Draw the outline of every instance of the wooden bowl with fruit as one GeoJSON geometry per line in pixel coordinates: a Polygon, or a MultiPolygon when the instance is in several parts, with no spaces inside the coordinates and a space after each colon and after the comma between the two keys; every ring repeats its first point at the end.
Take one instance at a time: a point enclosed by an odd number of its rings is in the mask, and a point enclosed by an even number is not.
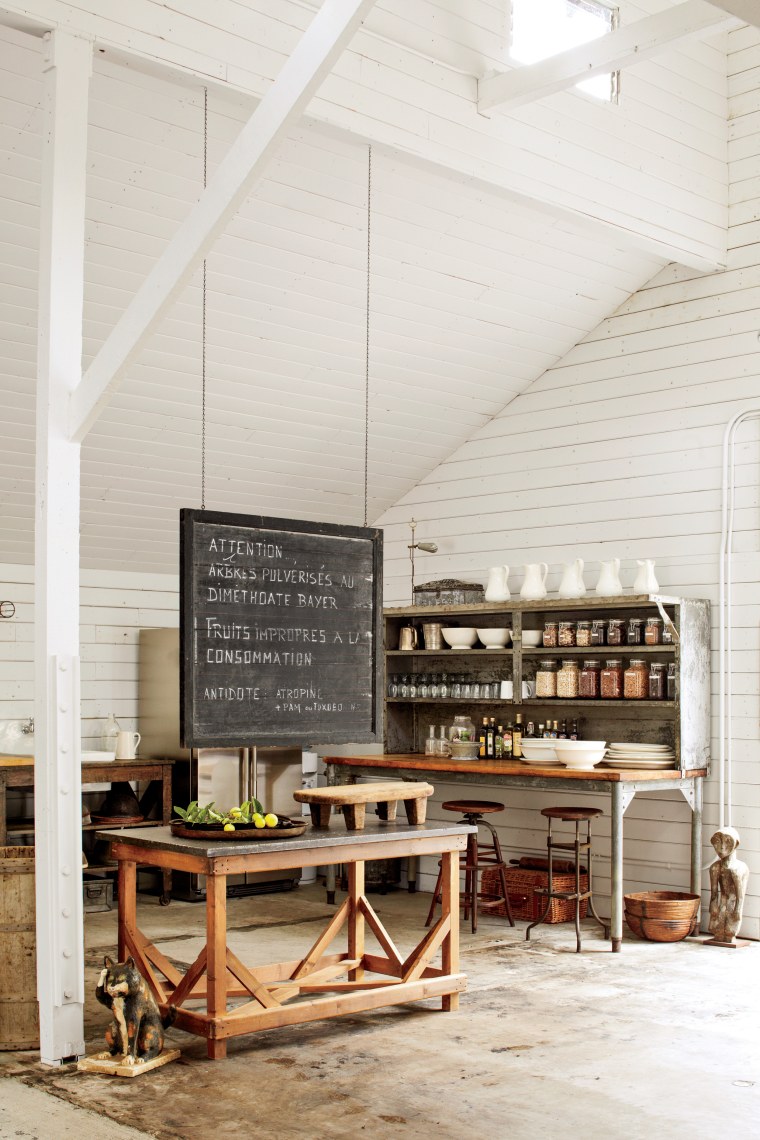
{"type": "Polygon", "coordinates": [[[186,809],[174,806],[173,810],[178,818],[171,820],[171,833],[177,837],[195,839],[234,840],[254,841],[292,838],[302,835],[306,828],[306,821],[292,819],[265,811],[259,800],[253,798],[225,811],[218,810],[214,803],[202,806],[196,801],[191,802],[186,809]]]}

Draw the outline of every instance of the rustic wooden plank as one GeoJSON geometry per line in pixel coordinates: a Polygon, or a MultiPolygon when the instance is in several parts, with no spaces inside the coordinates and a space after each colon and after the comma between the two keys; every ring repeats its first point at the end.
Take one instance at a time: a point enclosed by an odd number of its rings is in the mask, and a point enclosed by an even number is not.
{"type": "Polygon", "coordinates": [[[422,782],[409,782],[401,785],[397,782],[380,781],[367,785],[349,784],[313,789],[296,789],[293,793],[293,797],[298,803],[339,805],[377,803],[387,800],[407,800],[425,798],[433,794],[434,788],[429,784],[422,782]]]}
{"type": "Polygon", "coordinates": [[[360,906],[363,914],[375,936],[390,960],[401,970],[402,964],[402,959],[394,943],[365,895],[360,901],[360,906]]]}
{"type": "Polygon", "coordinates": [[[250,970],[240,960],[227,946],[226,958],[228,969],[236,979],[246,986],[249,992],[258,1003],[266,1008],[274,1008],[279,1004],[262,981],[250,970]]]}
{"type": "Polygon", "coordinates": [[[347,897],[335,913],[322,933],[316,940],[309,951],[293,972],[291,976],[294,981],[308,974],[322,957],[326,948],[330,945],[349,918],[350,912],[350,903],[347,897]]]}
{"type": "MultiPolygon", "coordinates": [[[[412,982],[418,979],[449,933],[452,923],[450,915],[442,915],[418,946],[412,951],[403,964],[402,977],[403,982],[412,982]]],[[[455,919],[458,923],[458,914],[455,919]]]]}
{"type": "Polygon", "coordinates": [[[270,988],[270,995],[280,1003],[286,1001],[318,983],[326,982],[354,968],[360,964],[361,959],[344,958],[339,962],[311,972],[300,981],[270,988]]]}
{"type": "MultiPolygon", "coordinates": [[[[444,852],[441,858],[441,904],[442,916],[448,917],[449,927],[442,944],[442,974],[447,975],[456,973],[459,969],[459,855],[451,852],[444,852]]],[[[443,996],[442,1005],[443,1011],[455,1011],[459,1006],[459,997],[458,992],[443,996]]]]}
{"type": "MultiPolygon", "coordinates": [[[[354,959],[362,960],[365,952],[365,917],[362,903],[364,899],[365,881],[365,862],[350,862],[347,870],[348,882],[348,898],[347,947],[349,956],[354,959]]],[[[349,972],[349,981],[359,981],[364,975],[364,969],[360,964],[349,972]]]]}
{"type": "Polygon", "coordinates": [[[205,987],[202,994],[193,992],[195,986],[206,970],[207,952],[205,945],[196,959],[190,966],[185,974],[179,981],[170,997],[171,1004],[178,1006],[190,995],[197,997],[206,996],[205,987]]]}
{"type": "MultiPolygon", "coordinates": [[[[208,1015],[213,1024],[225,1014],[227,1006],[227,958],[226,935],[226,877],[222,875],[209,875],[206,880],[206,886],[207,1008],[208,1015]]],[[[226,1046],[222,1043],[209,1041],[208,1054],[211,1059],[223,1059],[226,1054],[226,1046]]]]}

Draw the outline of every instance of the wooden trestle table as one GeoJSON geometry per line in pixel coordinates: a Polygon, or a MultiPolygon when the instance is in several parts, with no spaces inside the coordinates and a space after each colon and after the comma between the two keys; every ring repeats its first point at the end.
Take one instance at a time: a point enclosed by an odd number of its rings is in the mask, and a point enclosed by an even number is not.
{"type": "Polygon", "coordinates": [[[118,864],[118,960],[132,954],[164,1013],[175,1005],[177,1027],[206,1038],[209,1058],[224,1059],[229,1038],[265,1029],[343,1015],[383,1006],[441,997],[443,1010],[455,1010],[467,979],[459,970],[459,857],[472,826],[368,821],[364,830],[349,833],[337,818],[329,830],[307,829],[304,835],[288,839],[244,840],[185,839],[172,836],[170,828],[101,830],[98,836],[109,841],[118,864]],[[348,895],[303,958],[248,967],[226,945],[226,878],[230,874],[338,863],[348,865],[348,895]],[[184,975],[138,930],[136,910],[136,870],[142,864],[206,875],[206,944],[184,975]],[[441,855],[443,874],[443,897],[441,917],[408,954],[400,953],[364,893],[364,861],[424,855],[441,855]],[[328,948],[345,926],[347,951],[327,954],[328,948]],[[367,927],[374,934],[382,953],[368,953],[364,947],[367,927]],[[440,966],[430,964],[440,950],[440,966]]]}
{"type": "MultiPolygon", "coordinates": [[[[702,782],[709,772],[706,768],[687,770],[617,770],[609,768],[595,768],[591,770],[571,770],[566,768],[530,766],[514,761],[486,760],[465,761],[419,754],[386,754],[379,755],[329,756],[325,758],[328,785],[350,782],[361,777],[412,779],[426,778],[435,784],[437,775],[442,782],[475,787],[491,786],[571,793],[579,792],[602,793],[610,798],[611,830],[610,854],[611,887],[610,939],[613,952],[621,950],[623,929],[623,819],[626,808],[637,793],[676,790],[682,793],[691,809],[690,891],[700,894],[702,806],[702,782]]],[[[328,870],[328,900],[334,897],[335,877],[333,868],[328,870]]]]}

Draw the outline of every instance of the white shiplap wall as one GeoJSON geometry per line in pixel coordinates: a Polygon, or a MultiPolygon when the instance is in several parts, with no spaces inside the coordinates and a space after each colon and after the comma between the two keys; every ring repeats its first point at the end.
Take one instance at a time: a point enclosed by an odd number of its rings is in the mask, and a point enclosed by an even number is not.
{"type": "MultiPolygon", "coordinates": [[[[722,435],[727,420],[743,407],[760,407],[760,180],[757,156],[760,145],[760,38],[747,29],[730,35],[730,215],[728,271],[703,277],[673,266],[662,271],[381,519],[386,535],[386,603],[408,603],[408,518],[420,519],[417,538],[437,540],[441,554],[424,557],[424,577],[458,576],[483,582],[488,565],[507,561],[514,567],[510,588],[519,591],[523,563],[543,559],[552,563],[549,587],[557,589],[562,562],[578,555],[586,559],[586,587],[594,588],[600,558],[621,557],[623,586],[632,586],[638,556],[656,558],[660,586],[667,592],[717,601],[722,435]]],[[[753,423],[741,429],[737,450],[734,670],[734,823],[742,833],[742,855],[752,870],[743,933],[760,938],[760,733],[759,729],[760,623],[760,433],[753,423]]],[[[688,809],[677,793],[636,798],[626,816],[626,889],[688,888],[688,809]]],[[[511,796],[503,833],[510,851],[540,850],[544,834],[537,811],[548,799],[537,795],[511,796]]],[[[718,819],[716,771],[707,783],[704,862],[713,860],[708,838],[718,819]]],[[[713,755],[717,756],[717,695],[713,696],[713,755]]],[[[718,694],[718,677],[713,669],[713,694],[718,694]]]]}
{"type": "MultiPolygon", "coordinates": [[[[82,746],[86,749],[99,749],[103,722],[113,712],[124,729],[138,729],[137,674],[139,629],[155,627],[177,627],[179,620],[178,576],[84,571],[81,576],[80,607],[82,730],[82,746]]],[[[33,570],[29,567],[0,563],[0,598],[14,601],[16,612],[13,618],[0,620],[0,720],[29,718],[34,712],[34,604],[33,570]]]]}

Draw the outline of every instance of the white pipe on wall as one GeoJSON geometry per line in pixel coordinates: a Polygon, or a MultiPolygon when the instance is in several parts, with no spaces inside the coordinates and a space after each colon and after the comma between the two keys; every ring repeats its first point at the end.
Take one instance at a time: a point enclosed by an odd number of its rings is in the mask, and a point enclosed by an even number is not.
{"type": "Polygon", "coordinates": [[[735,499],[735,478],[734,447],[736,430],[744,420],[760,418],[760,409],[747,409],[736,414],[727,424],[723,438],[721,536],[719,567],[719,827],[731,826],[732,790],[732,744],[731,735],[732,713],[732,552],[735,499]]]}

